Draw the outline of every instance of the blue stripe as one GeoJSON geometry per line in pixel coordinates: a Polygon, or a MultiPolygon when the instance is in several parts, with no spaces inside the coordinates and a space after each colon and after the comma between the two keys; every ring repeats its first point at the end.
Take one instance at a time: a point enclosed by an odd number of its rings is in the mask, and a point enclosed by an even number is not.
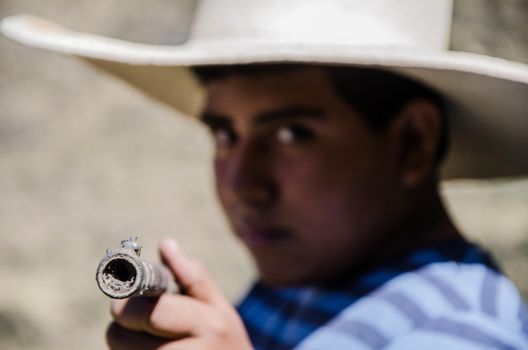
{"type": "Polygon", "coordinates": [[[518,314],[519,320],[521,321],[521,325],[523,333],[527,336],[528,336],[528,308],[522,299],[523,298],[520,298],[520,302],[518,314]]]}
{"type": "Polygon", "coordinates": [[[428,321],[430,319],[426,314],[414,301],[404,294],[400,292],[395,291],[391,292],[387,292],[376,295],[388,303],[393,307],[399,311],[411,321],[415,327],[416,327],[428,321]]]}
{"type": "Polygon", "coordinates": [[[286,348],[290,348],[301,339],[309,335],[312,331],[332,318],[336,314],[321,314],[319,310],[308,307],[302,304],[302,296],[306,291],[302,289],[295,290],[291,289],[271,292],[271,289],[257,287],[252,292],[253,298],[245,302],[240,306],[239,311],[245,322],[247,328],[253,330],[258,330],[258,332],[250,332],[250,337],[255,344],[261,344],[258,348],[267,349],[279,349],[282,345],[286,348]],[[290,329],[295,329],[294,337],[287,335],[291,334],[290,329]],[[283,298],[286,294],[289,298],[283,298]]]}
{"type": "MultiPolygon", "coordinates": [[[[326,290],[322,289],[318,291],[319,297],[313,300],[310,305],[310,308],[316,310],[322,314],[334,315],[345,307],[348,306],[355,301],[360,298],[363,294],[357,293],[353,293],[352,291],[342,290],[343,291],[326,290]]],[[[290,302],[296,302],[296,296],[290,295],[286,297],[290,302]]]]}
{"type": "Polygon", "coordinates": [[[483,264],[487,267],[499,273],[501,272],[498,265],[491,256],[484,251],[478,246],[471,246],[471,249],[467,249],[464,253],[462,259],[461,257],[460,262],[467,263],[474,263],[483,264]]]}
{"type": "Polygon", "coordinates": [[[443,318],[438,318],[426,324],[422,329],[428,330],[453,336],[482,345],[490,347],[499,350],[515,350],[515,347],[500,340],[488,334],[489,332],[479,329],[473,325],[468,325],[468,324],[443,318]]]}
{"type": "Polygon", "coordinates": [[[343,332],[349,335],[354,337],[361,342],[366,345],[371,349],[381,349],[387,345],[389,341],[389,339],[373,326],[361,321],[354,320],[352,321],[338,322],[334,325],[332,325],[332,329],[338,330],[343,332]]]}
{"type": "Polygon", "coordinates": [[[244,321],[250,337],[256,348],[260,349],[273,348],[278,348],[283,342],[278,338],[280,334],[276,334],[272,333],[273,329],[280,317],[285,317],[276,311],[284,307],[285,300],[281,299],[274,291],[268,288],[263,288],[257,284],[250,293],[251,297],[246,299],[239,307],[239,311],[241,316],[244,321]],[[263,343],[263,347],[256,346],[263,343]],[[274,304],[274,308],[269,306],[274,304]],[[274,347],[266,347],[272,345],[274,347]]]}
{"type": "Polygon", "coordinates": [[[426,249],[418,252],[411,257],[410,262],[414,263],[418,265],[421,265],[436,261],[443,261],[447,258],[446,257],[443,253],[437,250],[430,249],[426,249]]]}
{"type": "Polygon", "coordinates": [[[481,290],[481,296],[480,300],[481,304],[481,310],[485,313],[493,317],[497,316],[497,305],[496,305],[498,289],[498,282],[496,274],[490,270],[486,270],[486,273],[483,280],[481,290]]]}
{"type": "MultiPolygon", "coordinates": [[[[375,288],[395,277],[403,273],[408,271],[408,269],[383,268],[385,269],[375,270],[363,276],[355,283],[359,282],[359,286],[370,291],[375,288]]],[[[356,290],[358,287],[356,285],[356,290]]],[[[364,291],[367,292],[367,290],[364,291]]]]}

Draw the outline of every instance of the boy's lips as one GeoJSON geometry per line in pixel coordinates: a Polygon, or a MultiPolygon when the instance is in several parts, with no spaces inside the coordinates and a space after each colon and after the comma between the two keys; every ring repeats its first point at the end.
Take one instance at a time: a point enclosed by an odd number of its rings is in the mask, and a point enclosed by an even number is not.
{"type": "Polygon", "coordinates": [[[247,226],[238,231],[239,236],[248,247],[254,248],[258,248],[267,246],[289,237],[292,236],[288,229],[267,227],[267,228],[247,226]]]}

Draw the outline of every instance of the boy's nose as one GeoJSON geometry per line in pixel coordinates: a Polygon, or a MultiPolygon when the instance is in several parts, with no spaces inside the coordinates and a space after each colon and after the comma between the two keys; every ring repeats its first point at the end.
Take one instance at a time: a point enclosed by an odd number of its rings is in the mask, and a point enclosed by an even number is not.
{"type": "Polygon", "coordinates": [[[262,208],[270,205],[276,200],[278,193],[278,189],[276,181],[273,176],[271,160],[271,156],[266,149],[255,144],[248,144],[244,145],[240,145],[235,153],[230,160],[226,175],[229,189],[237,200],[241,202],[245,205],[262,208]]]}

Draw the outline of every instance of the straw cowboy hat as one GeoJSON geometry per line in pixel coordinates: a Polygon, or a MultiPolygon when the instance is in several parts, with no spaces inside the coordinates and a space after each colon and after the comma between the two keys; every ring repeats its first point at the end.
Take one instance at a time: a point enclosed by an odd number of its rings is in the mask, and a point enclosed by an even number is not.
{"type": "Polygon", "coordinates": [[[29,16],[17,16],[4,19],[1,25],[2,32],[11,39],[32,46],[81,57],[154,97],[189,115],[197,115],[204,98],[204,89],[189,70],[189,66],[287,62],[365,66],[389,70],[418,80],[438,90],[448,99],[451,134],[451,153],[443,169],[443,178],[482,178],[523,175],[528,174],[528,66],[495,58],[467,53],[448,51],[452,8],[452,0],[198,0],[189,37],[185,43],[177,46],[147,45],[70,31],[45,20],[29,16]]]}

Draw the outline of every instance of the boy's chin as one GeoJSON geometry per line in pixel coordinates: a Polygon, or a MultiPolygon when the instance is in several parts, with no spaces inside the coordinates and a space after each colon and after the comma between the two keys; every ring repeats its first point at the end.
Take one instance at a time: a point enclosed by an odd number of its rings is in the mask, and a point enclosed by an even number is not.
{"type": "Polygon", "coordinates": [[[272,268],[268,266],[259,266],[257,263],[257,269],[259,280],[267,285],[275,287],[296,287],[320,285],[331,285],[342,282],[343,278],[355,273],[355,270],[348,269],[343,266],[343,268],[333,268],[329,267],[325,270],[319,266],[315,269],[309,269],[307,265],[298,264],[289,268],[272,268]]]}
{"type": "Polygon", "coordinates": [[[317,283],[318,279],[317,277],[305,271],[282,269],[280,271],[274,270],[269,271],[265,269],[259,268],[258,272],[260,281],[270,286],[279,287],[295,287],[317,283]]]}

